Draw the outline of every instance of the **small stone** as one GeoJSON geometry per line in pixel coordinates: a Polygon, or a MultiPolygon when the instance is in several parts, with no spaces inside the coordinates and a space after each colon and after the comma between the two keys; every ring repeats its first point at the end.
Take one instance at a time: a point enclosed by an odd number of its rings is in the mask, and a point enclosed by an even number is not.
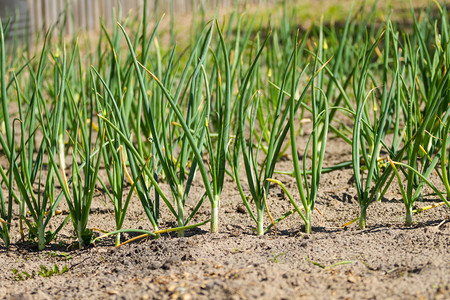
{"type": "Polygon", "coordinates": [[[192,295],[187,293],[188,294],[183,294],[181,297],[182,300],[191,300],[192,299],[192,295]]]}

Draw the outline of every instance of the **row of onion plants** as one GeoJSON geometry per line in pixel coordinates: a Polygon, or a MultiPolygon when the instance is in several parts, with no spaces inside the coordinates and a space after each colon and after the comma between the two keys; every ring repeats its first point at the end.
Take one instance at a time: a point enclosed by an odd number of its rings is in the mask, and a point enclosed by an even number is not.
{"type": "MultiPolygon", "coordinates": [[[[338,28],[321,20],[307,29],[295,31],[295,13],[290,15],[285,2],[279,29],[264,30],[256,13],[252,18],[235,11],[224,21],[213,20],[200,27],[195,23],[192,43],[181,50],[174,42],[164,45],[160,42],[166,33],[159,27],[165,20],[155,18],[153,28],[146,13],[140,18],[117,16],[117,25],[110,27],[102,24],[97,44],[79,38],[68,39],[63,36],[64,25],[50,29],[41,43],[34,46],[27,42],[23,56],[11,55],[17,48],[16,43],[8,48],[10,40],[5,38],[11,27],[7,21],[0,26],[0,112],[1,130],[0,141],[4,163],[0,167],[2,192],[0,196],[0,236],[7,248],[11,242],[11,226],[17,214],[21,238],[35,240],[41,251],[70,220],[80,248],[92,243],[95,236],[88,222],[96,188],[104,191],[114,210],[115,227],[103,236],[115,235],[115,245],[121,245],[121,233],[131,231],[155,237],[166,231],[176,231],[180,237],[185,235],[185,230],[209,223],[211,233],[218,232],[221,198],[226,176],[230,177],[255,225],[257,235],[262,235],[288,216],[297,213],[304,222],[304,232],[313,231],[313,216],[322,174],[352,166],[360,211],[358,218],[361,230],[366,227],[367,211],[371,203],[382,200],[389,187],[398,182],[406,211],[405,222],[411,225],[415,202],[429,196],[423,191],[428,190],[448,206],[450,169],[448,162],[450,122],[449,79],[450,56],[447,8],[438,4],[418,16],[411,10],[412,32],[404,31],[389,13],[383,22],[376,18],[375,9],[368,13],[364,7],[350,11],[344,25],[338,28]],[[328,165],[326,147],[330,134],[348,143],[351,159],[335,165],[328,165]],[[268,197],[273,184],[280,185],[294,208],[279,216],[271,216],[268,197]],[[132,197],[139,200],[150,227],[143,229],[123,228],[132,197]],[[165,206],[177,225],[161,231],[161,205],[165,206]],[[70,214],[57,224],[55,216],[64,198],[70,214]],[[277,162],[286,155],[292,162],[292,171],[277,171],[277,162]],[[289,190],[279,178],[278,173],[292,175],[297,190],[289,190]],[[198,212],[206,203],[210,204],[210,217],[201,220],[198,212]],[[204,191],[198,199],[192,199],[191,187],[198,184],[204,191]],[[433,172],[440,178],[440,183],[430,179],[433,172]]],[[[173,41],[173,26],[169,32],[173,41]]]]}

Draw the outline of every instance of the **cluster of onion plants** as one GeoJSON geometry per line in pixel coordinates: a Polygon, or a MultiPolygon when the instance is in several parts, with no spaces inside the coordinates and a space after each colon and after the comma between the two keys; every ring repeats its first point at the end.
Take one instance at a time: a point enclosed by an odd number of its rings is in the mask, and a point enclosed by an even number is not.
{"type": "Polygon", "coordinates": [[[351,70],[333,73],[333,80],[339,85],[339,90],[345,99],[355,98],[354,103],[345,101],[343,106],[354,120],[351,139],[354,176],[360,208],[359,223],[361,229],[366,227],[366,213],[370,204],[381,199],[395,178],[397,178],[406,210],[405,222],[412,225],[413,208],[417,200],[423,197],[422,191],[425,185],[429,186],[435,195],[448,205],[448,200],[430,179],[431,174],[435,171],[445,184],[448,162],[445,155],[448,151],[448,129],[445,122],[450,111],[448,99],[448,44],[447,11],[438,5],[437,10],[441,18],[439,22],[428,14],[423,15],[422,22],[417,21],[412,10],[412,23],[415,31],[411,34],[399,31],[389,17],[384,26],[376,31],[364,33],[365,39],[353,48],[352,53],[347,54],[357,62],[351,70]],[[339,83],[339,77],[348,79],[339,83]],[[352,81],[353,85],[350,89],[347,84],[352,81]]]}
{"type": "Polygon", "coordinates": [[[97,45],[78,36],[70,40],[63,35],[65,22],[48,31],[42,44],[25,44],[22,56],[13,55],[20,45],[5,38],[10,27],[8,21],[0,26],[0,141],[4,163],[0,167],[0,236],[7,248],[11,242],[11,226],[17,213],[21,238],[37,241],[38,249],[42,250],[70,220],[80,248],[90,244],[95,238],[89,219],[96,189],[104,192],[114,210],[115,227],[103,236],[115,235],[115,245],[121,245],[121,233],[132,231],[155,237],[166,231],[176,231],[180,237],[185,235],[185,230],[210,223],[210,232],[218,232],[221,198],[227,175],[239,193],[257,234],[262,235],[291,214],[297,213],[304,222],[304,232],[313,231],[313,216],[322,174],[352,166],[359,207],[359,227],[364,230],[370,204],[382,198],[392,184],[398,182],[406,210],[405,223],[412,224],[413,205],[430,191],[447,205],[450,194],[449,141],[450,127],[449,80],[450,56],[447,8],[437,5],[417,18],[412,9],[412,32],[403,31],[390,13],[384,21],[377,20],[374,7],[367,15],[365,7],[351,11],[341,29],[328,25],[325,17],[300,34],[285,1],[280,26],[267,30],[259,25],[258,14],[251,18],[236,10],[224,21],[193,21],[190,43],[183,48],[175,44],[174,23],[171,19],[170,44],[163,43],[165,32],[156,13],[152,25],[144,7],[142,18],[124,17],[117,11],[117,23],[112,26],[101,25],[97,45]],[[326,145],[330,134],[347,142],[352,159],[335,165],[327,165],[326,145]],[[124,228],[128,208],[133,197],[138,199],[150,226],[144,229],[124,228]],[[294,208],[279,216],[271,216],[269,203],[280,199],[268,199],[273,184],[280,185],[294,208]],[[176,225],[162,231],[160,222],[163,205],[176,225]],[[296,184],[296,192],[288,189],[278,176],[279,172],[290,175],[296,184]],[[285,156],[292,162],[292,171],[277,172],[278,161],[285,156]],[[69,215],[56,221],[55,214],[65,199],[69,215]],[[210,202],[209,218],[197,213],[210,202]],[[194,200],[191,191],[195,185],[203,191],[194,200]],[[431,179],[433,172],[441,179],[442,186],[431,179]],[[18,110],[10,115],[11,107],[18,110]]]}
{"type": "Polygon", "coordinates": [[[426,20],[419,22],[414,17],[414,34],[412,38],[405,37],[403,41],[404,49],[404,61],[408,62],[407,76],[403,82],[401,89],[403,93],[402,98],[406,123],[405,145],[404,149],[406,161],[390,162],[398,180],[406,210],[406,224],[412,224],[412,218],[413,208],[417,200],[423,198],[423,188],[427,184],[441,200],[448,205],[448,169],[447,155],[448,151],[448,117],[450,113],[449,92],[449,41],[448,18],[445,8],[441,8],[437,3],[440,20],[426,20]],[[429,179],[433,171],[436,171],[447,189],[442,193],[429,179]],[[406,176],[406,190],[403,184],[400,172],[406,176]],[[441,163],[441,173],[437,166],[441,163]]]}

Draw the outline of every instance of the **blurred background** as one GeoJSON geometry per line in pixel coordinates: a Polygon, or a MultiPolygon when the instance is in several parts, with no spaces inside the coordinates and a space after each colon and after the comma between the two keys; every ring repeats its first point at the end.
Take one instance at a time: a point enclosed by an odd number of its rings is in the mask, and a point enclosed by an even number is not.
{"type": "MultiPolygon", "coordinates": [[[[10,19],[12,28],[9,32],[18,36],[23,36],[38,31],[46,31],[52,24],[64,23],[64,30],[68,35],[81,29],[90,30],[99,28],[99,24],[98,20],[101,18],[105,24],[110,24],[114,18],[113,12],[121,10],[124,14],[141,12],[144,4],[144,0],[43,0],[0,0],[0,16],[4,24],[10,19]]],[[[154,12],[169,14],[182,15],[199,12],[220,10],[222,8],[232,7],[237,4],[242,5],[254,5],[258,4],[267,5],[280,1],[274,0],[247,0],[243,1],[229,0],[149,0],[146,8],[149,13],[154,12]]]]}
{"type": "MultiPolygon", "coordinates": [[[[41,45],[47,32],[52,28],[50,36],[67,37],[82,37],[84,47],[92,47],[92,42],[98,39],[103,29],[114,30],[116,22],[138,29],[141,18],[145,16],[150,28],[161,20],[158,30],[161,46],[169,46],[175,44],[186,46],[193,43],[198,36],[196,35],[206,23],[215,18],[224,24],[232,19],[234,14],[250,17],[255,23],[252,34],[277,28],[289,30],[294,34],[296,30],[305,31],[314,23],[318,24],[321,19],[331,28],[342,29],[351,7],[355,7],[353,14],[355,19],[360,20],[369,15],[373,18],[372,23],[375,27],[383,26],[386,17],[391,13],[391,18],[406,31],[412,30],[414,26],[411,22],[411,4],[418,18],[421,12],[430,9],[436,12],[436,6],[433,0],[413,0],[409,1],[389,0],[146,0],[0,0],[0,16],[7,41],[7,50],[16,53],[23,44],[28,49],[41,45]],[[283,24],[286,16],[289,20],[289,24],[283,24]]],[[[443,3],[447,6],[447,0],[436,0],[443,3]]]]}

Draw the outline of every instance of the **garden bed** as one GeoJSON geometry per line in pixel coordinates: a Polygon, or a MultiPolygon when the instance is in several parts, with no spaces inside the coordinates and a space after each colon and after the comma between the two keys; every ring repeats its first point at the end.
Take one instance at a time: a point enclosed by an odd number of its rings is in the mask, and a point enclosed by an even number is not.
{"type": "Polygon", "coordinates": [[[82,298],[155,299],[450,299],[450,220],[449,215],[450,179],[450,32],[446,7],[433,2],[425,9],[380,15],[374,6],[353,7],[352,13],[335,20],[332,7],[326,11],[334,17],[307,22],[297,30],[301,7],[290,10],[289,1],[281,1],[277,13],[241,14],[237,9],[220,21],[206,22],[203,13],[192,16],[190,33],[181,33],[182,47],[175,47],[178,32],[174,22],[159,25],[156,16],[118,16],[116,26],[104,27],[97,37],[82,34],[72,39],[64,36],[64,27],[24,45],[2,39],[9,26],[0,27],[0,239],[0,299],[82,298]]]}
{"type": "MultiPolygon", "coordinates": [[[[313,233],[308,235],[299,232],[302,221],[297,215],[292,215],[278,224],[276,236],[274,230],[261,237],[255,236],[254,225],[230,179],[226,181],[221,209],[219,234],[210,234],[208,225],[188,231],[185,238],[177,238],[175,234],[164,234],[158,239],[142,239],[115,249],[113,238],[105,238],[84,250],[78,250],[70,226],[59,235],[57,241],[49,245],[45,251],[36,252],[35,245],[24,244],[17,239],[8,250],[0,249],[1,272],[0,277],[0,294],[2,299],[91,298],[139,299],[385,299],[448,299],[450,295],[450,263],[448,252],[450,245],[450,224],[448,207],[443,206],[428,210],[416,215],[412,226],[404,225],[404,205],[395,185],[382,201],[369,206],[367,228],[361,231],[356,224],[340,227],[357,216],[359,208],[355,196],[351,168],[323,175],[316,211],[313,215],[313,233]],[[56,265],[61,271],[67,266],[67,272],[45,278],[37,272],[42,272],[41,266],[51,269],[56,265]],[[24,272],[34,277],[28,279],[24,272]]],[[[114,221],[109,203],[105,205],[103,196],[99,195],[95,197],[89,224],[104,230],[114,230],[114,221]]],[[[268,200],[271,214],[276,217],[290,209],[290,205],[279,187],[273,187],[268,200]]],[[[134,198],[131,203],[125,228],[149,228],[138,199],[134,198]]],[[[350,150],[338,139],[330,139],[327,155],[328,163],[336,163],[349,158],[350,150]]],[[[208,219],[209,211],[206,207],[197,217],[208,219]]],[[[288,158],[279,167],[288,169],[291,162],[288,158]]],[[[295,186],[294,181],[285,175],[286,185],[295,186]]],[[[417,207],[429,206],[432,202],[420,202],[417,207]]]]}

